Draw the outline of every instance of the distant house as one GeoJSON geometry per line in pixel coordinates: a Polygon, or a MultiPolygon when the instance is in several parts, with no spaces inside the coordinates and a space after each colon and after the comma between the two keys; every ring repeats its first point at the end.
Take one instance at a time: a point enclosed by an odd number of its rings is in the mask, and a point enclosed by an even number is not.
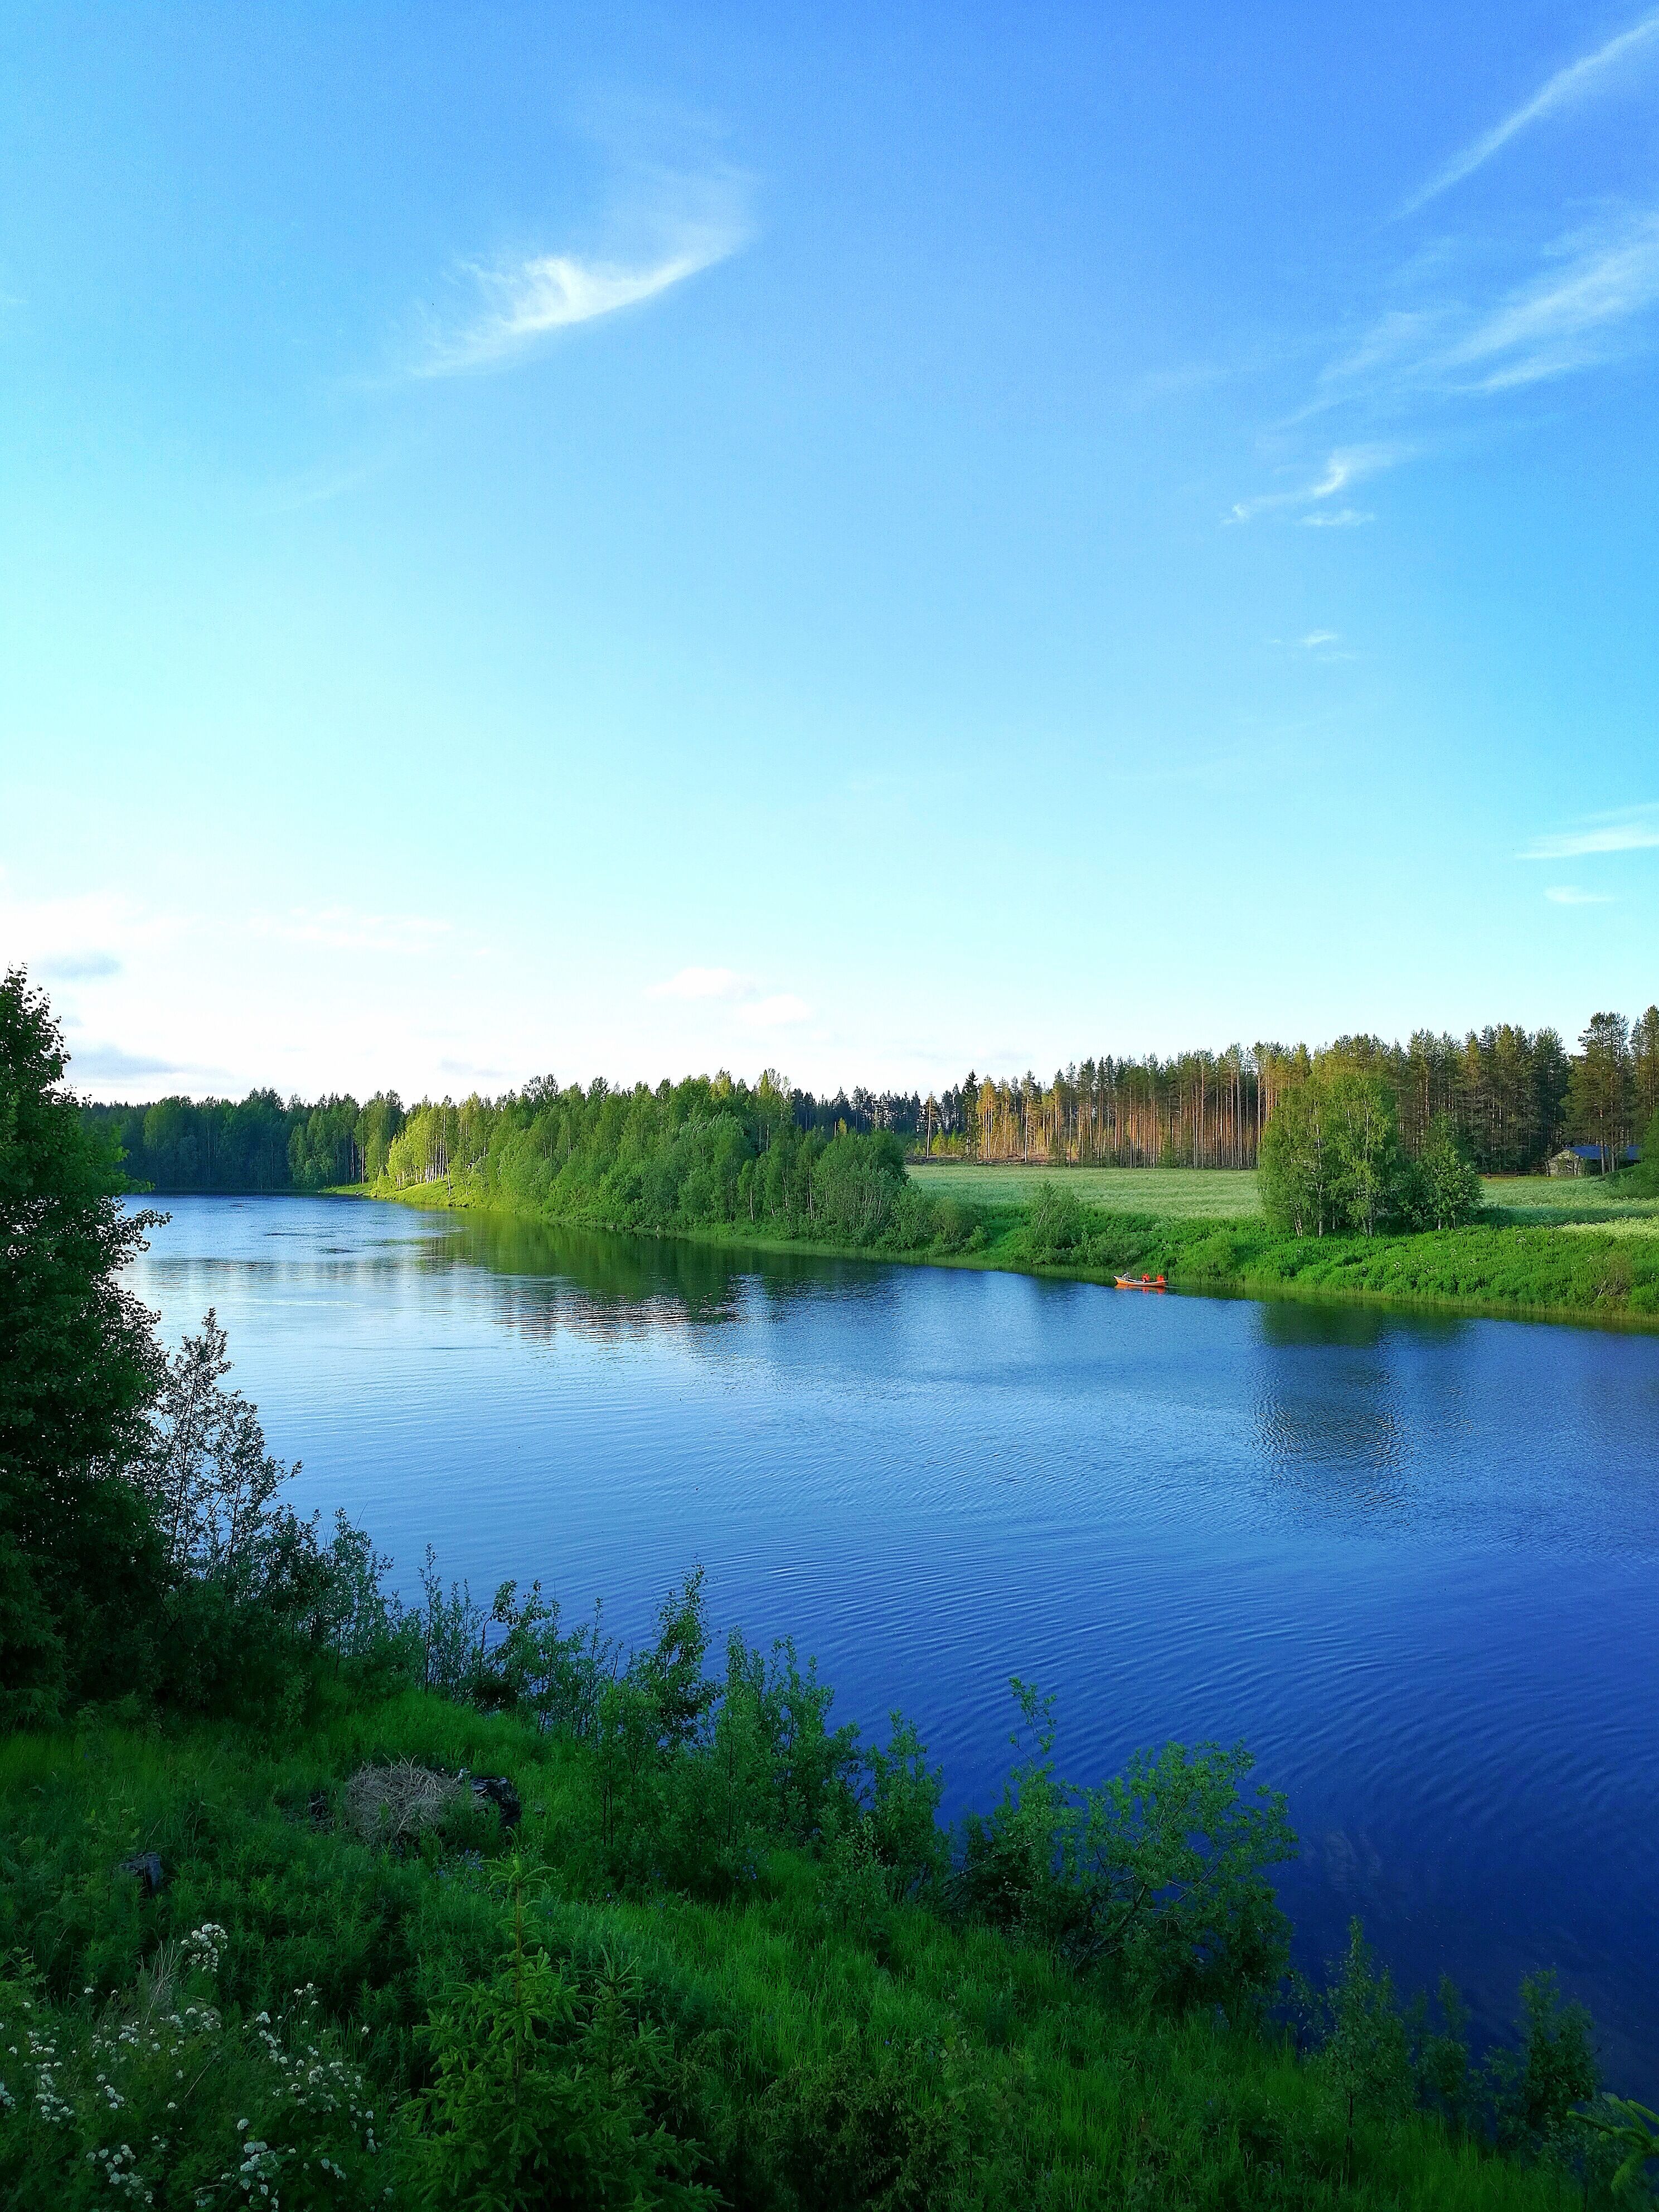
{"type": "Polygon", "coordinates": [[[1579,1143],[1565,1147],[1548,1159],[1547,1172],[1552,1176],[1579,1176],[1602,1174],[1613,1167],[1633,1165],[1640,1158],[1638,1146],[1628,1144],[1616,1158],[1610,1157],[1610,1149],[1596,1144],[1579,1143]]]}

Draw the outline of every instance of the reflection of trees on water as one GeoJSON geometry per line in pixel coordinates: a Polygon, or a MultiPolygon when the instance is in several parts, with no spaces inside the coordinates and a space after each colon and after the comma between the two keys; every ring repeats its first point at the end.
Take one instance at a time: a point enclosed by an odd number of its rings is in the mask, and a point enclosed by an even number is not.
{"type": "Polygon", "coordinates": [[[1336,1346],[1370,1351],[1379,1349],[1392,1339],[1449,1348],[1466,1335],[1471,1325],[1467,1318],[1425,1308],[1406,1314],[1398,1310],[1340,1302],[1324,1303],[1282,1297],[1264,1300],[1257,1305],[1262,1341],[1273,1345],[1336,1346]]]}
{"type": "Polygon", "coordinates": [[[564,1330],[599,1341],[636,1341],[668,1329],[692,1331],[739,1321],[776,1318],[806,1300],[831,1296],[838,1301],[881,1291],[885,1272],[875,1265],[787,1252],[763,1253],[676,1239],[635,1237],[568,1227],[554,1228],[508,1217],[471,1216],[421,1264],[437,1270],[464,1265],[486,1269],[495,1279],[491,1307],[502,1321],[527,1334],[545,1338],[564,1330]]]}
{"type": "Polygon", "coordinates": [[[1420,1475],[1413,1447],[1420,1427],[1401,1407],[1402,1381],[1390,1351],[1421,1347],[1425,1339],[1448,1347],[1467,1326],[1453,1317],[1413,1316],[1406,1323],[1396,1315],[1360,1306],[1280,1300],[1257,1308],[1259,1341],[1273,1351],[1271,1395],[1257,1399],[1254,1414],[1258,1447],[1268,1465],[1269,1487],[1304,1511],[1312,1505],[1364,1519],[1411,1518],[1419,1510],[1420,1475]]]}
{"type": "Polygon", "coordinates": [[[258,1222],[253,1249],[210,1253],[167,1250],[164,1237],[133,1264],[132,1285],[167,1305],[252,1293],[394,1290],[398,1282],[484,1274],[490,1279],[489,1310],[507,1326],[540,1340],[565,1329],[593,1340],[637,1341],[667,1330],[692,1332],[734,1322],[773,1319],[804,1302],[831,1297],[838,1302],[881,1293],[891,1273],[877,1263],[548,1225],[504,1216],[439,1213],[394,1235],[371,1235],[344,1243],[362,1216],[337,1200],[262,1200],[259,1207],[339,1207],[325,1231],[304,1219],[295,1227],[258,1222]]]}

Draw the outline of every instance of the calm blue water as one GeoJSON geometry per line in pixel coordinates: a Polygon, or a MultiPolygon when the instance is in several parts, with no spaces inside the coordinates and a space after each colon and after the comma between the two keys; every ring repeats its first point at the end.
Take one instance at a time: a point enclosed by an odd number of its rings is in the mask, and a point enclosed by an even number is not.
{"type": "Polygon", "coordinates": [[[1011,1673],[1058,1693],[1064,1771],[1092,1780],[1140,1743],[1243,1736],[1290,1804],[1304,1850],[1281,1885],[1306,1966],[1334,1950],[1353,1911],[1407,1984],[1452,1972],[1489,2030],[1510,2020],[1520,1974],[1546,1964],[1595,2008],[1611,2076],[1637,2091],[1659,2085],[1659,1710],[1653,1697],[1659,1593],[1659,1339],[1496,1322],[1404,1319],[1353,1309],[1127,1295],[1007,1276],[752,1257],[494,1224],[348,1200],[178,1199],[132,1279],[172,1340],[215,1304],[274,1449],[303,1462],[295,1502],[348,1508],[392,1554],[406,1589],[426,1543],[477,1592],[537,1575],[577,1607],[602,1594],[612,1626],[637,1634],[667,1584],[701,1559],[716,1619],[762,1638],[792,1632],[838,1689],[837,1714],[872,1723],[902,1706],[945,1765],[953,1808],[993,1796],[1007,1758],[1011,1673]]]}

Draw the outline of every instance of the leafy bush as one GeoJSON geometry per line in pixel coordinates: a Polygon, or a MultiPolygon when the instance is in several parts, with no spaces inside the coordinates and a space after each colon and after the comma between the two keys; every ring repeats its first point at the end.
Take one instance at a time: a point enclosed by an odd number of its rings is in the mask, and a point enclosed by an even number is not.
{"type": "Polygon", "coordinates": [[[1483,1206],[1483,1186],[1465,1138],[1448,1115],[1433,1118],[1416,1159],[1402,1164],[1396,1191],[1395,1211],[1403,1225],[1419,1229],[1446,1230],[1460,1227],[1473,1220],[1483,1206]]]}
{"type": "Polygon", "coordinates": [[[1521,1989],[1520,2051],[1494,2051],[1488,2063],[1487,2076],[1498,2140],[1511,2150],[1534,2155],[1562,2150],[1569,2140],[1568,2119],[1573,2107],[1595,2097],[1600,2086],[1590,2018],[1584,2006],[1561,1999],[1554,1974],[1540,1971],[1524,1978],[1521,1989]]]}
{"type": "Polygon", "coordinates": [[[1179,1746],[1135,1753],[1123,1775],[1082,1790],[1055,1775],[1050,1703],[1018,1680],[1014,1686],[1025,1725],[1036,1733],[1037,1755],[1016,1765],[998,1805],[988,1816],[969,1815],[951,1895],[962,1911],[1055,1951],[1081,1971],[1106,1971],[1147,1996],[1178,2008],[1201,2003],[1246,2013],[1275,1988],[1285,1967],[1289,1932],[1266,1871],[1295,1850],[1282,1796],[1261,1785],[1248,1797],[1240,1790],[1254,1763],[1243,1747],[1179,1746]]]}
{"type": "Polygon", "coordinates": [[[671,2097],[673,2067],[671,2039],[641,2011],[637,1976],[605,1957],[600,1973],[583,1978],[525,1939],[522,1870],[515,1867],[510,1954],[492,1978],[451,1990],[420,2033],[434,2078],[407,2112],[408,2166],[416,2201],[440,2208],[487,2204],[495,2212],[711,2212],[720,2200],[713,2188],[690,2179],[702,2160],[697,2145],[678,2138],[661,2115],[671,2097]]]}
{"type": "Polygon", "coordinates": [[[902,1195],[908,1188],[902,1143],[890,1132],[842,1133],[830,1141],[811,1172],[815,1218],[823,1236],[857,1245],[875,1243],[889,1228],[902,1195]]]}
{"type": "Polygon", "coordinates": [[[1047,1181],[1039,1186],[1024,1218],[1020,1235],[1021,1255],[1036,1265],[1060,1264],[1073,1255],[1086,1237],[1090,1215],[1073,1190],[1047,1181]]]}

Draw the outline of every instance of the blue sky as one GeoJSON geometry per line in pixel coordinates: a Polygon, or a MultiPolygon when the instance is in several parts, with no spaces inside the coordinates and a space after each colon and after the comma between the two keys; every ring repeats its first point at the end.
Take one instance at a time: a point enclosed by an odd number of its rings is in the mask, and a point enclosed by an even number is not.
{"type": "Polygon", "coordinates": [[[405,1093],[775,1064],[799,1082],[929,1085],[1114,1052],[1512,1019],[1562,1026],[1659,996],[1659,13],[1584,4],[1438,5],[1400,8],[15,7],[0,27],[0,957],[27,959],[65,1014],[80,1081],[101,1096],[398,1085],[405,1093]]]}

